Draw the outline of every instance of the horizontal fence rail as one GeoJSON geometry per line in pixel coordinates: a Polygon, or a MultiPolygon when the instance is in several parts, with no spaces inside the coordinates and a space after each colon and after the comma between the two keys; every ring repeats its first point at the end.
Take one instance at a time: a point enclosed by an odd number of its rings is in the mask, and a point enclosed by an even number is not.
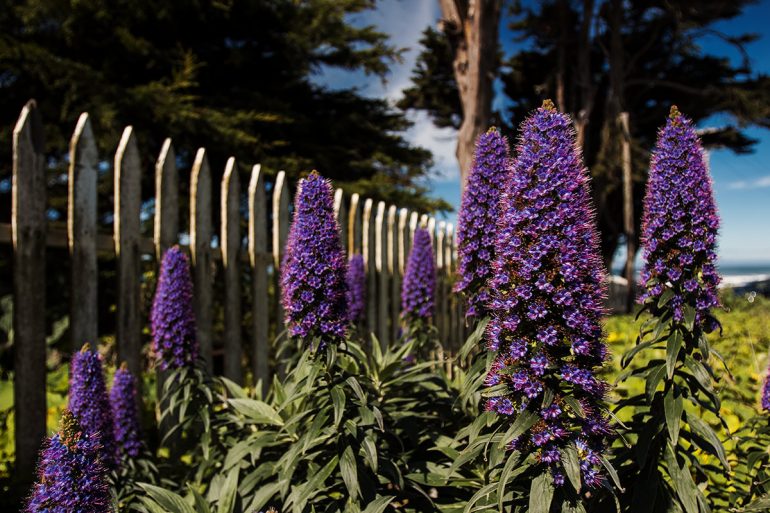
{"type": "MultiPolygon", "coordinates": [[[[211,205],[216,190],[205,148],[196,151],[189,183],[189,219],[180,217],[180,179],[172,140],[165,139],[154,168],[155,187],[152,237],[141,234],[142,190],[142,158],[132,126],[125,128],[113,159],[114,192],[113,233],[98,231],[97,197],[100,161],[90,118],[86,112],[77,121],[69,148],[67,228],[49,227],[46,217],[46,160],[42,140],[42,123],[34,100],[23,108],[13,136],[13,204],[11,225],[0,223],[0,243],[13,244],[14,274],[16,457],[21,475],[31,475],[45,430],[46,332],[40,313],[45,311],[45,247],[68,249],[71,273],[70,346],[74,351],[86,342],[98,342],[98,305],[97,274],[100,258],[115,258],[116,276],[115,344],[118,356],[137,376],[142,370],[143,331],[148,322],[141,304],[142,266],[151,261],[156,270],[164,251],[183,240],[191,258],[198,343],[207,368],[212,369],[216,354],[222,356],[223,375],[237,382],[243,382],[245,360],[255,382],[265,387],[271,376],[272,335],[281,334],[283,316],[278,292],[278,276],[290,223],[290,190],[284,171],[269,179],[257,164],[242,187],[235,157],[228,160],[218,191],[220,195],[220,227],[214,226],[211,205]],[[222,333],[215,333],[214,305],[221,305],[224,316],[222,333]],[[215,277],[221,277],[224,286],[219,298],[214,286],[215,277]],[[242,330],[242,314],[247,311],[251,318],[248,328],[242,330]],[[242,203],[248,219],[242,224],[242,203]]],[[[456,251],[452,223],[438,222],[432,216],[353,194],[348,198],[341,189],[335,189],[334,208],[340,227],[340,237],[349,256],[362,253],[367,273],[367,305],[365,326],[385,345],[398,338],[401,282],[415,230],[420,226],[430,231],[434,244],[438,279],[435,321],[448,354],[457,349],[466,334],[461,302],[451,291],[452,276],[456,269],[456,251]]]]}

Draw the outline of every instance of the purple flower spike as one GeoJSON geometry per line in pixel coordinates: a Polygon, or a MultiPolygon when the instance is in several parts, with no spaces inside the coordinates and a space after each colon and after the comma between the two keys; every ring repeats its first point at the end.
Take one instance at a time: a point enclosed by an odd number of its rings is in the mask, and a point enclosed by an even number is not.
{"type": "Polygon", "coordinates": [[[366,297],[366,277],[363,256],[357,253],[350,259],[348,268],[347,277],[348,292],[347,293],[348,314],[349,320],[353,323],[358,323],[362,321],[365,315],[366,297]]]}
{"type": "Polygon", "coordinates": [[[110,397],[114,422],[114,436],[123,458],[135,458],[141,453],[143,446],[141,439],[139,416],[137,405],[137,399],[136,380],[124,363],[116,372],[114,376],[110,397]]]}
{"type": "Polygon", "coordinates": [[[106,470],[100,459],[100,446],[98,437],[81,428],[73,414],[65,409],[60,424],[60,431],[52,436],[46,443],[41,455],[38,467],[38,481],[34,487],[26,509],[27,513],[112,513],[112,500],[106,476],[106,470]]]}
{"type": "Polygon", "coordinates": [[[340,338],[345,336],[348,319],[347,308],[346,259],[340,240],[340,232],[333,208],[333,191],[330,182],[314,172],[301,181],[295,198],[294,217],[288,237],[281,275],[282,304],[285,311],[285,321],[290,335],[308,339],[320,336],[322,345],[330,338],[340,338]]]}
{"type": "Polygon", "coordinates": [[[709,313],[711,308],[718,306],[717,286],[720,280],[716,265],[716,248],[719,219],[712,189],[712,183],[704,157],[701,144],[691,120],[681,114],[674,105],[665,126],[660,130],[651,161],[643,212],[642,231],[643,254],[645,263],[641,276],[642,286],[646,289],[639,298],[640,302],[650,304],[655,314],[663,294],[671,295],[666,307],[672,309],[675,320],[681,322],[687,309],[694,313],[694,325],[709,332],[717,325],[709,313]]]}
{"type": "Polygon", "coordinates": [[[769,366],[765,379],[762,391],[761,403],[762,409],[766,411],[766,412],[770,412],[770,368],[769,366]]]}
{"type": "Polygon", "coordinates": [[[193,365],[198,356],[199,348],[197,341],[193,305],[193,290],[188,257],[177,245],[167,250],[162,259],[158,283],[150,316],[153,340],[153,350],[157,355],[161,369],[178,368],[193,365]]]}
{"type": "Polygon", "coordinates": [[[113,429],[113,418],[107,393],[102,365],[101,357],[97,351],[91,350],[89,345],[85,344],[81,350],[73,355],[71,362],[71,369],[68,407],[85,433],[97,438],[101,446],[100,453],[102,464],[108,468],[115,468],[117,461],[117,452],[113,429]]]}
{"type": "Polygon", "coordinates": [[[496,225],[498,217],[497,208],[509,166],[509,147],[507,139],[495,128],[491,128],[485,133],[480,135],[476,143],[474,159],[463,194],[458,220],[457,239],[458,243],[459,279],[454,290],[464,293],[467,299],[467,316],[484,317],[487,313],[486,305],[489,299],[489,291],[488,284],[492,274],[496,225]]]}
{"type": "Polygon", "coordinates": [[[504,396],[488,400],[487,408],[513,420],[526,410],[540,418],[516,443],[517,449],[534,454],[538,460],[548,466],[557,485],[564,482],[563,451],[567,445],[576,446],[582,459],[592,455],[582,469],[583,484],[591,486],[600,482],[601,460],[596,456],[606,448],[609,431],[604,398],[607,385],[595,375],[607,357],[600,320],[603,314],[604,285],[595,220],[590,198],[588,176],[575,142],[571,120],[547,101],[522,123],[515,159],[500,200],[489,308],[491,317],[486,336],[488,348],[498,354],[486,382],[508,385],[504,396]]]}
{"type": "Polygon", "coordinates": [[[406,319],[416,319],[429,320],[433,316],[436,275],[431,238],[427,230],[419,229],[415,231],[413,244],[409,254],[403,280],[401,299],[402,317],[406,319]]]}

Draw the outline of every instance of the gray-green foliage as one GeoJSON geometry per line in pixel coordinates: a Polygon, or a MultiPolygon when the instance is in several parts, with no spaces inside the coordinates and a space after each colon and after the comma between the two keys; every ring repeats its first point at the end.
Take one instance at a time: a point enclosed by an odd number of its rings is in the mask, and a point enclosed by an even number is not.
{"type": "MultiPolygon", "coordinates": [[[[198,445],[190,454],[188,472],[177,473],[176,481],[163,483],[166,490],[143,484],[147,493],[142,506],[150,513],[174,504],[175,511],[216,511],[233,503],[234,511],[260,511],[272,505],[281,511],[300,513],[322,510],[327,511],[379,513],[391,502],[409,510],[429,511],[436,509],[435,501],[445,499],[427,479],[442,453],[432,450],[436,439],[455,430],[453,423],[460,419],[446,381],[433,362],[414,361],[415,343],[409,342],[383,351],[375,338],[364,345],[352,340],[314,352],[303,351],[284,379],[274,378],[270,394],[264,398],[222,378],[206,386],[212,395],[203,392],[201,406],[180,412],[180,401],[170,401],[167,413],[185,425],[181,432],[202,433],[198,445]],[[237,482],[234,500],[222,496],[233,482],[237,482]],[[202,432],[195,429],[198,422],[207,426],[202,432]]],[[[176,397],[195,396],[199,381],[186,392],[185,386],[177,387],[176,397]]]]}

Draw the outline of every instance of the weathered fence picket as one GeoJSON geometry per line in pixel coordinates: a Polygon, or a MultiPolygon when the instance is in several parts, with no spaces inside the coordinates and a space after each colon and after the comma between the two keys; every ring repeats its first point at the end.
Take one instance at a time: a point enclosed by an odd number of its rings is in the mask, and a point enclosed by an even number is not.
{"type": "Polygon", "coordinates": [[[220,244],[224,277],[225,298],[224,307],[224,334],[223,338],[224,354],[224,376],[241,385],[243,381],[241,333],[241,301],[240,251],[242,239],[240,232],[240,187],[237,164],[234,157],[230,157],[227,162],[221,185],[221,212],[220,217],[221,223],[220,244]]]}
{"type": "Polygon", "coordinates": [[[12,240],[14,249],[14,304],[13,321],[15,353],[14,363],[15,377],[14,398],[16,427],[15,432],[16,472],[20,481],[29,482],[33,479],[38,450],[46,432],[46,340],[45,323],[41,321],[41,312],[45,312],[46,195],[46,177],[42,122],[35,101],[30,101],[24,107],[13,132],[12,240]]]}
{"type": "Polygon", "coordinates": [[[141,375],[141,334],[143,323],[139,316],[140,308],[140,292],[141,276],[139,243],[140,235],[141,181],[141,163],[133,128],[129,125],[124,131],[117,149],[114,162],[114,203],[115,207],[114,226],[114,239],[117,264],[117,312],[116,335],[118,358],[127,364],[130,371],[136,376],[141,375]]]}
{"type": "Polygon", "coordinates": [[[84,113],[80,116],[70,143],[70,163],[68,177],[68,205],[67,225],[71,275],[70,290],[70,320],[71,350],[77,350],[84,342],[96,343],[98,334],[97,295],[97,279],[83,279],[83,277],[97,277],[97,205],[98,153],[88,114],[84,113]]]}
{"type": "Polygon", "coordinates": [[[266,393],[269,380],[269,356],[268,333],[269,321],[268,290],[268,279],[267,268],[269,264],[269,257],[267,251],[267,210],[264,175],[260,165],[254,165],[252,171],[248,192],[248,215],[249,219],[248,248],[252,282],[252,337],[251,366],[255,382],[262,382],[262,392],[266,393]]]}
{"type": "Polygon", "coordinates": [[[211,245],[212,235],[212,222],[211,201],[212,197],[210,169],[205,149],[200,148],[197,152],[192,168],[190,192],[190,246],[194,291],[194,310],[196,317],[196,334],[200,349],[201,355],[209,371],[213,371],[213,296],[212,249],[211,245]]]}
{"type": "MultiPolygon", "coordinates": [[[[290,197],[287,173],[280,171],[271,182],[259,164],[252,167],[244,202],[235,158],[228,159],[220,185],[219,237],[214,237],[212,202],[212,177],[206,150],[197,149],[189,177],[189,226],[180,219],[180,175],[174,146],[169,138],[164,141],[154,166],[154,201],[142,203],[142,161],[133,127],[125,128],[114,156],[114,190],[113,235],[98,232],[97,192],[101,166],[91,122],[86,112],[79,117],[70,143],[67,224],[66,229],[48,225],[46,217],[46,158],[43,151],[42,126],[34,100],[25,105],[14,131],[13,148],[12,224],[0,224],[0,243],[13,243],[14,263],[15,396],[17,471],[20,477],[30,479],[45,430],[46,414],[46,332],[40,315],[45,309],[45,247],[68,249],[71,269],[70,326],[73,350],[87,342],[98,343],[98,257],[115,255],[117,276],[116,340],[118,363],[124,360],[137,376],[142,370],[142,331],[148,321],[143,314],[141,260],[159,264],[166,249],[176,244],[189,244],[198,342],[207,368],[212,370],[215,355],[221,355],[225,377],[244,383],[244,355],[248,361],[253,383],[261,382],[265,394],[274,370],[271,366],[271,326],[276,336],[283,331],[279,276],[290,223],[290,197]],[[151,236],[142,236],[140,213],[154,207],[151,236]],[[224,313],[224,330],[219,334],[214,332],[214,313],[222,305],[224,313]],[[247,248],[242,249],[241,204],[248,219],[247,248]],[[215,297],[214,276],[221,271],[225,290],[221,298],[215,297]],[[242,312],[247,307],[251,314],[251,326],[243,330],[242,312]],[[249,293],[242,294],[243,283],[250,283],[249,293]]],[[[452,344],[460,337],[452,331],[459,326],[458,302],[448,292],[454,252],[451,242],[451,225],[436,227],[436,218],[353,194],[348,199],[339,187],[334,194],[334,212],[340,226],[340,237],[348,256],[363,254],[367,275],[366,326],[385,345],[397,340],[400,330],[400,298],[402,281],[415,230],[420,226],[429,230],[434,240],[438,271],[436,325],[452,344]]]]}
{"type": "Polygon", "coordinates": [[[155,172],[155,192],[154,241],[155,247],[156,259],[159,263],[166,250],[178,242],[179,226],[179,207],[178,172],[176,164],[176,158],[171,139],[167,138],[164,142],[156,163],[155,172]]]}

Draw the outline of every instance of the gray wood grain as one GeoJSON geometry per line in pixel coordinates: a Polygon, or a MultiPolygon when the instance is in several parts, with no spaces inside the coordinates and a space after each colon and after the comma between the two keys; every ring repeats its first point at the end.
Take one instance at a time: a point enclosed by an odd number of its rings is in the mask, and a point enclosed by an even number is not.
{"type": "Polygon", "coordinates": [[[14,256],[13,280],[14,284],[14,301],[13,322],[15,351],[14,362],[14,399],[16,467],[14,476],[24,488],[33,480],[38,453],[46,432],[46,342],[45,323],[40,320],[45,311],[46,195],[46,161],[44,153],[43,128],[35,100],[30,100],[23,108],[13,131],[12,229],[14,256]]]}
{"type": "Polygon", "coordinates": [[[190,192],[190,246],[194,291],[194,309],[196,317],[196,333],[201,355],[210,373],[213,369],[213,293],[212,230],[212,214],[211,210],[212,188],[210,169],[205,149],[200,148],[197,152],[192,168],[190,192]]]}
{"type": "Polygon", "coordinates": [[[70,282],[70,319],[71,351],[77,351],[86,342],[96,344],[98,335],[97,272],[97,184],[99,159],[95,140],[88,114],[84,112],[79,118],[70,142],[70,163],[68,175],[68,206],[67,225],[71,275],[70,282]]]}
{"type": "Polygon", "coordinates": [[[241,328],[241,295],[240,252],[242,238],[240,232],[240,185],[237,165],[234,157],[230,157],[227,161],[221,184],[221,210],[220,215],[221,229],[220,244],[224,274],[224,376],[238,384],[243,384],[241,328]]]}
{"type": "Polygon", "coordinates": [[[137,376],[141,376],[141,334],[143,323],[140,317],[140,288],[141,278],[139,242],[140,235],[141,181],[141,163],[133,128],[128,125],[123,133],[115,155],[114,166],[114,239],[117,264],[117,313],[116,336],[119,360],[126,363],[131,373],[137,376]]]}
{"type": "Polygon", "coordinates": [[[267,208],[265,190],[264,175],[260,165],[253,166],[249,183],[248,198],[249,225],[248,238],[248,248],[252,277],[252,333],[251,366],[255,382],[260,382],[262,386],[261,391],[266,394],[270,379],[268,334],[269,322],[268,289],[267,267],[270,261],[264,257],[267,251],[267,208]]]}

